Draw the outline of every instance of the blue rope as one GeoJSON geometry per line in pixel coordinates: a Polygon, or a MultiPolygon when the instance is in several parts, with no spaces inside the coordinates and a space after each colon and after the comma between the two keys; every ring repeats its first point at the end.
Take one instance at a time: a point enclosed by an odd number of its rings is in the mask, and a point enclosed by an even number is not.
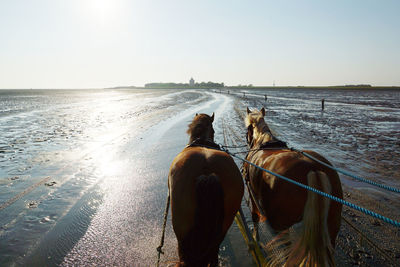
{"type": "Polygon", "coordinates": [[[400,193],[400,189],[377,183],[373,181],[357,176],[339,168],[336,168],[326,163],[321,161],[307,153],[296,149],[294,148],[289,148],[294,151],[299,152],[305,156],[327,167],[332,169],[345,175],[353,178],[362,182],[370,184],[393,192],[400,193]]]}
{"type": "Polygon", "coordinates": [[[369,210],[351,203],[332,195],[326,193],[309,186],[303,184],[278,174],[270,171],[259,166],[247,160],[237,156],[234,154],[225,149],[224,151],[230,155],[251,165],[270,174],[271,174],[286,181],[297,185],[307,190],[309,190],[313,192],[323,196],[340,203],[349,207],[357,210],[367,215],[374,217],[383,221],[390,224],[400,228],[400,222],[394,220],[381,215],[369,210]]]}

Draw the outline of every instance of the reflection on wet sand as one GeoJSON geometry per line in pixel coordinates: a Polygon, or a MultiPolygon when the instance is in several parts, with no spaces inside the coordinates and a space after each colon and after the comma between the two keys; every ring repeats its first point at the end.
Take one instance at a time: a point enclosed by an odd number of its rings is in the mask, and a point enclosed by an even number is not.
{"type": "MultiPolygon", "coordinates": [[[[337,166],[374,180],[397,186],[400,180],[400,143],[400,92],[341,92],[333,91],[286,90],[268,92],[268,102],[261,98],[243,98],[231,95],[223,96],[201,90],[98,90],[58,91],[28,90],[28,92],[1,92],[0,129],[0,203],[4,203],[34,184],[48,177],[53,186],[39,186],[0,211],[0,265],[20,265],[34,263],[38,265],[134,265],[138,263],[152,265],[156,258],[156,248],[159,243],[161,222],[166,192],[167,172],[172,159],[188,141],[185,131],[192,112],[216,112],[215,138],[218,143],[223,143],[219,118],[224,117],[244,141],[245,132],[240,114],[232,111],[236,109],[244,112],[246,106],[258,108],[265,105],[267,109],[267,119],[277,136],[297,148],[312,149],[325,155],[337,166]],[[320,111],[320,98],[326,98],[324,113],[320,111]]],[[[234,228],[222,245],[220,254],[224,265],[239,266],[252,264],[246,261],[248,254],[234,228]]],[[[170,228],[166,238],[166,262],[176,260],[176,240],[170,228]]],[[[388,201],[378,204],[385,214],[391,205],[395,212],[400,209],[395,197],[385,195],[388,201]]],[[[372,194],[370,189],[342,176],[345,186],[359,189],[372,194]]],[[[350,191],[355,200],[361,199],[355,191],[350,191]]]]}

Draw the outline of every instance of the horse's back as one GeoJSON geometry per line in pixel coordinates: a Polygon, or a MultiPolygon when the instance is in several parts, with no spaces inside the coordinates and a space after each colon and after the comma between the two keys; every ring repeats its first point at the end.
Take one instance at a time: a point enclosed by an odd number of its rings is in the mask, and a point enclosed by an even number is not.
{"type": "Polygon", "coordinates": [[[180,182],[188,186],[182,186],[187,188],[194,185],[194,180],[199,176],[214,173],[218,176],[224,188],[232,187],[233,190],[237,190],[237,188],[243,187],[243,184],[241,174],[237,166],[229,155],[222,151],[198,147],[184,149],[181,153],[176,156],[170,168],[169,177],[169,185],[173,188],[180,186],[180,182]]]}
{"type": "MultiPolygon", "coordinates": [[[[257,165],[262,166],[270,171],[287,177],[307,185],[307,174],[311,171],[320,171],[326,173],[332,188],[332,194],[341,197],[342,195],[342,190],[339,177],[336,171],[313,160],[297,152],[288,150],[272,151],[261,151],[257,153],[254,161],[257,165]]],[[[261,178],[260,174],[264,174],[263,179],[268,183],[271,188],[278,186],[278,184],[287,184],[289,183],[271,174],[253,169],[253,173],[257,172],[261,178]]],[[[303,151],[325,163],[331,165],[329,161],[315,151],[303,151]]],[[[252,177],[258,176],[253,174],[252,177]]]]}

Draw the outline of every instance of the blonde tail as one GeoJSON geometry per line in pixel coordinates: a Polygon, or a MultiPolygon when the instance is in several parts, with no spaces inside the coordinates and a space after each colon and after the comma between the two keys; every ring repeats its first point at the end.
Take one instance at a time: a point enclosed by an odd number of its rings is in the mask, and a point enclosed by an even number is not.
{"type": "MultiPolygon", "coordinates": [[[[327,222],[330,200],[313,192],[308,191],[307,200],[304,208],[302,224],[294,235],[287,230],[266,246],[270,249],[279,247],[283,256],[278,259],[272,255],[268,266],[282,265],[287,266],[335,266],[334,259],[334,251],[330,239],[327,222]]],[[[328,176],[324,172],[318,171],[310,171],[307,176],[309,186],[330,194],[331,188],[328,176]]]]}

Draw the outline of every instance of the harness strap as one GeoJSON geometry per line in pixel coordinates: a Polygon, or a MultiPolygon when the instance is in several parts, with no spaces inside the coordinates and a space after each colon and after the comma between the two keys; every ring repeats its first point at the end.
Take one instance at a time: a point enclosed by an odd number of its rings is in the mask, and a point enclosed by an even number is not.
{"type": "Polygon", "coordinates": [[[261,144],[260,148],[261,150],[265,149],[269,149],[286,148],[287,150],[287,143],[280,140],[274,140],[266,142],[262,144],[261,144]]]}
{"type": "Polygon", "coordinates": [[[221,149],[220,145],[216,144],[213,140],[209,139],[205,140],[200,138],[197,138],[191,143],[186,146],[186,148],[193,147],[203,147],[210,148],[218,150],[222,150],[221,149]]]}

